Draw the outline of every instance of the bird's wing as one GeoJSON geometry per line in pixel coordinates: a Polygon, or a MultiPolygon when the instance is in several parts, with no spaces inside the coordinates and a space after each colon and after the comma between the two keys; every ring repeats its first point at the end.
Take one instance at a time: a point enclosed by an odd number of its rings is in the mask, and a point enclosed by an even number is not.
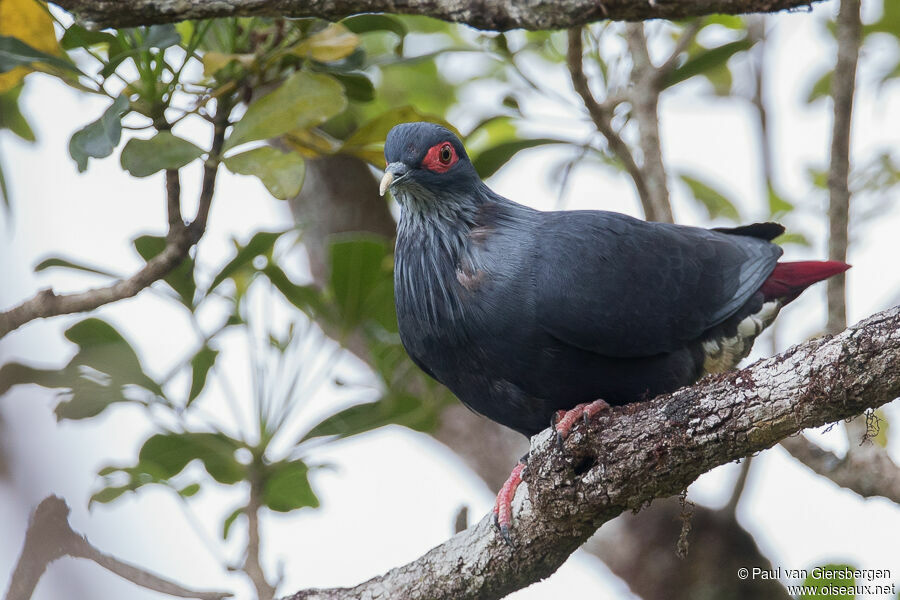
{"type": "Polygon", "coordinates": [[[720,231],[641,221],[624,215],[600,211],[544,212],[534,252],[532,269],[538,322],[547,333],[568,344],[611,357],[647,356],[673,351],[729,318],[753,296],[773,270],[782,249],[748,231],[720,231]]]}

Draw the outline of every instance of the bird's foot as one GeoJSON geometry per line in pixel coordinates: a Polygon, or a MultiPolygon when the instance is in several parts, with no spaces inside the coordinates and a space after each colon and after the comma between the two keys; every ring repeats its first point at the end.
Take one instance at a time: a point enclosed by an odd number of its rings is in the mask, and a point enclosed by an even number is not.
{"type": "Polygon", "coordinates": [[[586,427],[595,415],[610,408],[608,403],[601,399],[588,403],[580,404],[568,411],[559,410],[555,413],[551,422],[551,428],[556,434],[557,445],[562,449],[564,440],[569,434],[578,420],[582,419],[586,427]]]}
{"type": "Polygon", "coordinates": [[[523,462],[519,462],[512,471],[508,479],[503,485],[498,493],[493,511],[493,521],[500,534],[503,539],[511,548],[515,547],[510,536],[510,531],[512,520],[512,509],[511,504],[516,491],[522,480],[522,475],[527,465],[523,462]]]}

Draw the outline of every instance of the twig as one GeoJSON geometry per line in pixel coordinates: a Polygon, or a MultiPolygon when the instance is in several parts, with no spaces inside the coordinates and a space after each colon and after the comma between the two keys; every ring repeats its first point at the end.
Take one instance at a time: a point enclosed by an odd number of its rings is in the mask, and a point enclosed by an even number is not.
{"type": "Polygon", "coordinates": [[[669,75],[678,65],[678,61],[682,53],[686,51],[695,38],[697,34],[704,24],[703,19],[697,18],[684,28],[671,53],[663,63],[656,70],[657,85],[669,75]]]}
{"type": "Polygon", "coordinates": [[[165,248],[130,277],[108,286],[91,289],[83,292],[57,295],[52,289],[44,289],[28,300],[0,314],[0,338],[21,326],[35,319],[89,311],[109,303],[134,296],[175,269],[187,256],[191,247],[199,241],[205,230],[213,194],[222,145],[230,111],[230,105],[223,101],[217,112],[212,149],[204,169],[204,176],[197,215],[192,223],[187,227],[181,222],[180,203],[180,188],[177,173],[173,176],[167,171],[166,182],[169,229],[165,248]]]}
{"type": "Polygon", "coordinates": [[[232,108],[228,98],[220,98],[215,115],[213,119],[214,129],[213,139],[208,158],[205,164],[200,196],[196,216],[189,228],[191,238],[196,243],[202,236],[206,228],[212,199],[214,194],[217,170],[221,160],[221,155],[226,131],[229,125],[229,115],[232,108]]]}
{"type": "Polygon", "coordinates": [[[599,526],[626,510],[637,510],[652,499],[676,494],[709,469],[766,449],[801,430],[844,419],[890,401],[900,395],[900,306],[875,315],[835,336],[811,340],[742,370],[711,377],[694,386],[643,403],[611,409],[587,429],[577,428],[560,453],[548,429],[533,438],[524,490],[514,502],[516,548],[513,553],[497,535],[488,517],[412,562],[350,589],[303,590],[291,596],[291,600],[331,600],[367,597],[417,599],[496,599],[553,573],[599,526]]]}
{"type": "Polygon", "coordinates": [[[753,460],[753,456],[748,456],[741,461],[740,470],[728,502],[724,508],[723,506],[723,511],[734,516],[736,513],[736,509],[745,488],[751,464],[753,460]]]}
{"type": "Polygon", "coordinates": [[[659,130],[658,102],[662,87],[659,72],[653,65],[649,56],[643,23],[629,23],[625,25],[627,42],[632,59],[631,79],[633,86],[632,95],[632,104],[639,131],[639,142],[643,158],[641,169],[648,191],[648,200],[653,209],[645,215],[650,221],[674,222],[668,193],[666,172],[662,158],[659,130]]]}
{"type": "MultiPolygon", "coordinates": [[[[845,262],[847,257],[850,195],[849,184],[850,158],[850,136],[854,90],[861,35],[860,0],[841,0],[837,23],[837,60],[832,81],[831,92],[834,110],[830,164],[828,178],[830,200],[828,212],[829,222],[829,235],[828,254],[830,260],[845,262]]],[[[827,280],[828,317],[826,331],[832,333],[842,330],[846,325],[846,276],[842,273],[827,280]]]]}
{"type": "Polygon", "coordinates": [[[21,555],[12,576],[6,600],[29,600],[40,578],[50,563],[65,556],[88,559],[138,586],[172,596],[205,600],[219,600],[231,596],[231,592],[192,590],[111,556],[100,551],[71,529],[68,521],[69,509],[64,500],[55,496],[49,496],[39,504],[32,516],[21,555]]]}
{"type": "Polygon", "coordinates": [[[633,180],[647,220],[654,220],[655,209],[651,194],[643,173],[635,161],[630,149],[619,134],[613,129],[611,121],[612,111],[599,103],[591,92],[588,81],[583,69],[583,51],[582,32],[580,28],[572,28],[568,32],[567,64],[574,89],[582,99],[592,121],[597,129],[607,140],[610,150],[621,160],[624,167],[633,180]]]}
{"type": "Polygon", "coordinates": [[[180,184],[179,171],[174,169],[170,169],[165,171],[167,197],[168,233],[167,238],[175,238],[180,230],[183,230],[185,226],[181,212],[180,189],[180,184]]]}

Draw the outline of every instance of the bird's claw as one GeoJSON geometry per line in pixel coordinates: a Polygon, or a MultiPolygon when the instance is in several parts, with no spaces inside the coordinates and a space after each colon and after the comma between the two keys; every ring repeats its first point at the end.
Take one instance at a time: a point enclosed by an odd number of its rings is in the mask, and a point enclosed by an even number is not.
{"type": "Polygon", "coordinates": [[[551,420],[551,427],[555,433],[556,442],[561,451],[563,448],[563,441],[569,434],[577,421],[581,419],[585,426],[589,426],[591,418],[610,407],[604,400],[599,399],[589,403],[580,404],[568,411],[556,411],[551,420]]]}

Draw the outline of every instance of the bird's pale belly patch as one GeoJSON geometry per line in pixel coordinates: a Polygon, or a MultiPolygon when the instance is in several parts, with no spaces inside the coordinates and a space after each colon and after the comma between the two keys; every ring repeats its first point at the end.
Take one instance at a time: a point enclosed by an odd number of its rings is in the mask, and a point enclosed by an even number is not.
{"type": "Polygon", "coordinates": [[[720,373],[732,369],[744,358],[748,355],[757,336],[772,323],[783,305],[777,300],[764,303],[760,311],[745,318],[738,324],[736,335],[732,337],[721,337],[703,342],[703,349],[705,356],[703,366],[705,373],[720,373]]]}

